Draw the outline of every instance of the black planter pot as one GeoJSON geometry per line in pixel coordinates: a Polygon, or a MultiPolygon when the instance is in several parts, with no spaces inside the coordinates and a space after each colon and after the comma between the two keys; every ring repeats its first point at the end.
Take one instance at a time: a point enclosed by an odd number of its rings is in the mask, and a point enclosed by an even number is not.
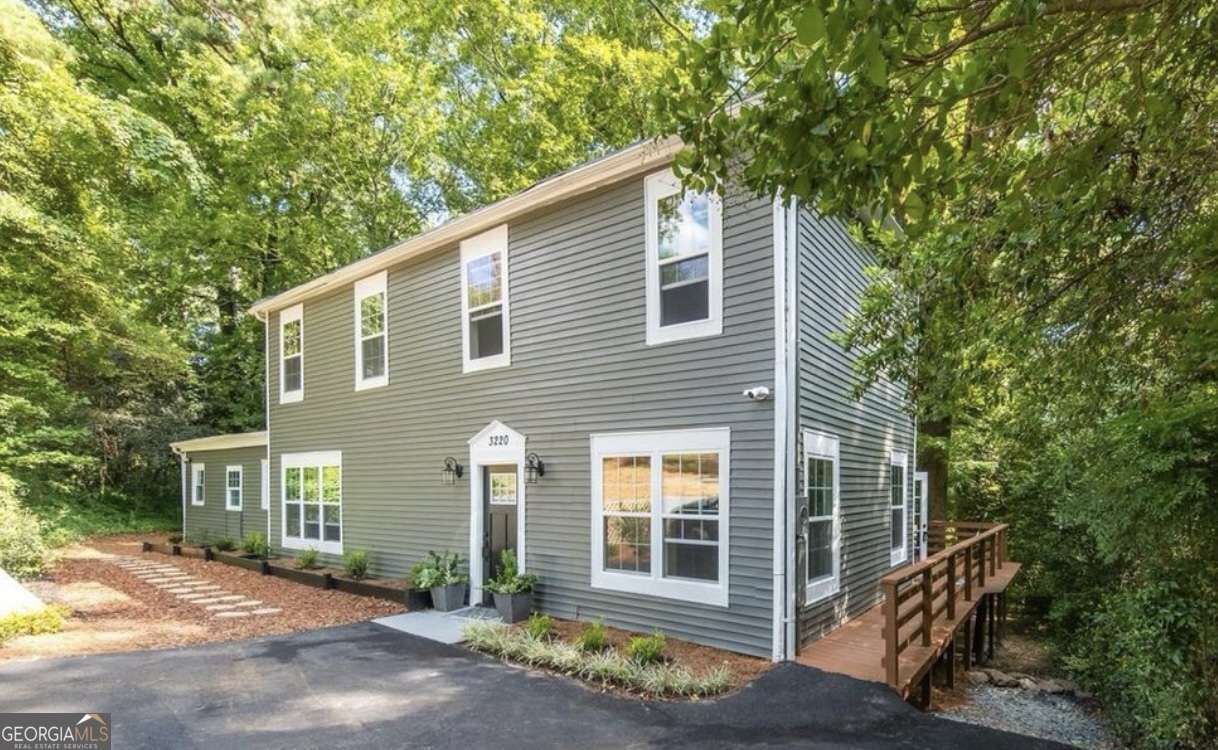
{"type": "Polygon", "coordinates": [[[429,589],[410,588],[406,590],[406,601],[407,609],[412,611],[428,609],[432,607],[432,597],[429,589]]]}
{"type": "Polygon", "coordinates": [[[430,590],[434,608],[438,611],[445,612],[457,610],[463,607],[468,586],[466,583],[459,583],[433,587],[430,590]]]}
{"type": "Polygon", "coordinates": [[[532,592],[522,592],[510,594],[504,594],[495,592],[493,596],[496,609],[505,623],[515,623],[525,620],[532,611],[532,592]]]}

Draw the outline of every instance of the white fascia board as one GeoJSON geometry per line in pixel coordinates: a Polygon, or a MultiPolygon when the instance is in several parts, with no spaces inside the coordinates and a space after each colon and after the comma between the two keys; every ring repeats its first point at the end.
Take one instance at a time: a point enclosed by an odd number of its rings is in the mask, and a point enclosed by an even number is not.
{"type": "Polygon", "coordinates": [[[253,432],[211,436],[174,442],[169,444],[175,450],[188,453],[202,451],[267,446],[267,431],[253,432]]]}

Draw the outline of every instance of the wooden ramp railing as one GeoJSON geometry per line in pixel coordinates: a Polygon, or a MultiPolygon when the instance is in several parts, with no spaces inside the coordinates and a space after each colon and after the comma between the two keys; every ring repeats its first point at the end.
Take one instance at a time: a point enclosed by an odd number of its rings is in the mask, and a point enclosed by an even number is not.
{"type": "MultiPolygon", "coordinates": [[[[912,647],[938,650],[949,641],[954,647],[954,634],[960,624],[969,618],[989,579],[999,575],[1007,561],[1007,525],[975,522],[936,522],[929,525],[929,548],[941,550],[922,561],[900,568],[882,579],[884,652],[882,664],[888,684],[901,691],[911,678],[901,674],[902,654],[912,647]]],[[[926,659],[911,660],[920,665],[926,659]]]]}

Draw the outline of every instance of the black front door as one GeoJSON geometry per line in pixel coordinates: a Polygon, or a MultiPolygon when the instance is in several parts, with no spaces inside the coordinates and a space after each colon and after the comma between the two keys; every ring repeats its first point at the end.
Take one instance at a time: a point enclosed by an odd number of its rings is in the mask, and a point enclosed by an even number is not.
{"type": "MultiPolygon", "coordinates": [[[[517,547],[517,499],[519,485],[516,465],[493,465],[483,467],[482,474],[484,509],[484,543],[483,547],[485,576],[488,580],[499,573],[501,552],[507,548],[519,555],[517,547]]],[[[483,599],[489,601],[490,597],[488,593],[483,599]]]]}

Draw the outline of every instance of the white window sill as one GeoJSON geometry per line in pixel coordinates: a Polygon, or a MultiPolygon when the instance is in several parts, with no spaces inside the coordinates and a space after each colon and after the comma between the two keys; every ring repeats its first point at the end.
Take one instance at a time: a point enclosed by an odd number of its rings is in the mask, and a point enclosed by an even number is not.
{"type": "Polygon", "coordinates": [[[225,511],[232,512],[240,512],[242,511],[242,507],[226,507],[225,511]]]}
{"type": "Polygon", "coordinates": [[[720,335],[722,331],[722,320],[715,318],[665,326],[649,326],[646,335],[646,344],[650,346],[720,335]]]}
{"type": "Polygon", "coordinates": [[[657,579],[648,575],[613,573],[594,569],[591,578],[592,588],[625,592],[713,605],[720,607],[728,607],[728,589],[726,581],[714,583],[705,583],[689,580],[657,579]]]}
{"type": "Polygon", "coordinates": [[[360,391],[373,389],[383,387],[388,385],[388,376],[384,375],[377,377],[357,380],[354,387],[354,391],[360,391]]]}
{"type": "Polygon", "coordinates": [[[463,364],[463,373],[467,374],[492,369],[506,367],[510,367],[510,355],[505,353],[498,355],[491,356],[470,360],[465,360],[463,364]]]}
{"type": "Polygon", "coordinates": [[[817,604],[834,596],[840,593],[840,582],[835,579],[827,579],[814,582],[806,586],[804,606],[817,604]]]}
{"type": "Polygon", "coordinates": [[[192,500],[191,502],[191,506],[194,507],[204,507],[206,503],[202,502],[197,502],[192,500]]]}
{"type": "Polygon", "coordinates": [[[299,391],[287,392],[280,392],[279,403],[281,404],[301,402],[303,399],[303,390],[297,390],[299,391]]]}
{"type": "Polygon", "coordinates": [[[329,554],[339,556],[343,555],[343,547],[341,542],[326,542],[317,540],[293,538],[285,536],[281,538],[281,546],[286,549],[301,550],[314,549],[320,553],[329,554]]]}
{"type": "Polygon", "coordinates": [[[897,567],[907,563],[907,555],[906,550],[903,548],[898,550],[893,550],[890,554],[890,567],[897,567]]]}

